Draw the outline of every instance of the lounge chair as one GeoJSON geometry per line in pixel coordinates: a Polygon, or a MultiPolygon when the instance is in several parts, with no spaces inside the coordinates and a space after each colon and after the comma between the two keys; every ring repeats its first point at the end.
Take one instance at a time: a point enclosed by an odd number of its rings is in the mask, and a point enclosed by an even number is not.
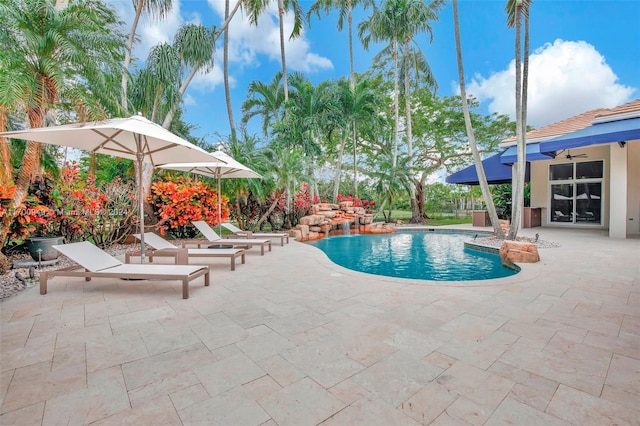
{"type": "Polygon", "coordinates": [[[94,278],[113,278],[139,280],[182,280],[182,289],[183,299],[189,299],[189,283],[199,277],[204,275],[204,285],[209,287],[209,267],[200,265],[168,265],[146,264],[125,264],[88,241],[53,246],[53,248],[78,264],[69,267],[51,271],[44,271],[40,273],[40,294],[46,294],[48,279],[56,276],[69,277],[84,277],[86,282],[94,278]],[[84,269],[84,271],[76,271],[76,269],[84,269]]]}
{"type": "MultiPolygon", "coordinates": [[[[231,271],[235,271],[236,258],[240,257],[243,265],[245,262],[245,252],[241,249],[220,249],[198,248],[180,248],[154,233],[148,232],[144,234],[145,244],[152,248],[149,252],[145,252],[145,256],[149,257],[151,263],[154,257],[173,257],[176,264],[188,264],[189,257],[213,258],[220,257],[229,258],[231,263],[231,271]]],[[[125,262],[129,263],[131,256],[140,256],[139,251],[125,254],[125,262]]],[[[134,234],[135,238],[140,239],[140,234],[134,234]]]]}
{"type": "Polygon", "coordinates": [[[556,210],[554,212],[554,219],[555,221],[568,222],[572,221],[572,214],[570,215],[565,215],[562,211],[556,210]]]}
{"type": "Polygon", "coordinates": [[[219,246],[223,246],[227,245],[251,248],[253,246],[260,246],[261,250],[261,255],[264,255],[265,245],[270,251],[272,250],[271,241],[268,239],[244,238],[239,238],[235,239],[231,238],[221,238],[205,221],[192,221],[192,224],[201,232],[205,239],[200,239],[183,241],[182,247],[185,247],[190,244],[196,244],[200,248],[202,244],[211,244],[219,246]]]}
{"type": "MultiPolygon", "coordinates": [[[[289,237],[288,233],[284,232],[279,232],[269,233],[265,232],[257,233],[255,232],[242,230],[234,225],[230,223],[222,223],[223,228],[224,227],[233,233],[232,235],[238,238],[264,238],[268,239],[275,238],[279,238],[282,246],[283,246],[286,240],[287,245],[289,242],[289,237]]],[[[223,238],[227,238],[225,235],[223,238]]]]}

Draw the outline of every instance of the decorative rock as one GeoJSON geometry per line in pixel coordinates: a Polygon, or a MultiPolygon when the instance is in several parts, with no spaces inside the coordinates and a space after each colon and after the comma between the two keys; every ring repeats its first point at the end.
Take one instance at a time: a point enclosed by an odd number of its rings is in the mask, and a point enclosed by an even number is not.
{"type": "Polygon", "coordinates": [[[309,226],[307,225],[300,224],[295,227],[300,230],[302,239],[304,239],[308,238],[309,230],[309,226]]]}
{"type": "Polygon", "coordinates": [[[373,215],[369,214],[362,215],[359,219],[360,224],[369,224],[373,223],[373,215]]]}
{"type": "Polygon", "coordinates": [[[332,210],[330,211],[320,211],[316,214],[321,215],[327,218],[334,218],[337,214],[337,212],[332,210]]]}
{"type": "Polygon", "coordinates": [[[374,221],[373,214],[367,213],[365,207],[353,207],[354,201],[342,201],[339,205],[326,203],[320,203],[311,206],[311,214],[300,219],[295,233],[290,233],[290,235],[295,237],[299,241],[304,241],[322,238],[333,229],[346,231],[348,225],[349,229],[355,228],[361,233],[389,233],[397,231],[397,227],[391,224],[385,224],[374,221]]]}
{"type": "Polygon", "coordinates": [[[499,252],[502,264],[507,267],[513,268],[513,263],[535,263],[541,260],[536,245],[531,243],[514,241],[504,241],[501,246],[499,252]]]}
{"type": "Polygon", "coordinates": [[[309,215],[311,216],[306,216],[301,218],[299,222],[300,224],[305,225],[318,225],[322,223],[325,219],[325,216],[321,215],[309,215]]]}

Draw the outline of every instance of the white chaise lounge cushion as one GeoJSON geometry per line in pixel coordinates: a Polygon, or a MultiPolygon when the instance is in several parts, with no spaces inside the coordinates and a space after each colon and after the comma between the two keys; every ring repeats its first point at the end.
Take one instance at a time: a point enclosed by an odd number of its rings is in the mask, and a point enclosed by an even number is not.
{"type": "Polygon", "coordinates": [[[97,272],[106,270],[115,267],[123,265],[123,262],[105,252],[90,242],[84,241],[82,242],[58,245],[53,245],[52,247],[61,253],[74,261],[86,269],[92,272],[97,272]]]}

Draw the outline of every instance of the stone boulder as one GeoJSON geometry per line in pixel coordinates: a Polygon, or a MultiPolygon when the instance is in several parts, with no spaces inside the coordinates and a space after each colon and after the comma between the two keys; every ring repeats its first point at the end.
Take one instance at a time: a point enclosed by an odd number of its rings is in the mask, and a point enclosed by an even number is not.
{"type": "Polygon", "coordinates": [[[535,263],[540,261],[538,250],[536,245],[532,243],[515,241],[504,241],[499,250],[501,261],[504,266],[512,268],[514,263],[535,263]]]}
{"type": "Polygon", "coordinates": [[[312,214],[314,215],[305,216],[300,219],[299,223],[303,225],[311,225],[309,226],[319,225],[326,221],[326,217],[324,215],[316,214],[312,214]]]}

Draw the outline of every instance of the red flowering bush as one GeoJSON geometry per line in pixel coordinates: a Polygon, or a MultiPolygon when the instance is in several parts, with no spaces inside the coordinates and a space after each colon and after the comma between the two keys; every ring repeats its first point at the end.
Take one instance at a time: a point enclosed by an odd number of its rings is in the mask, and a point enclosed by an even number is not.
{"type": "Polygon", "coordinates": [[[59,178],[55,181],[48,175],[44,179],[37,177],[29,190],[29,195],[24,203],[19,209],[18,214],[10,228],[10,237],[17,241],[34,236],[63,236],[67,242],[91,239],[96,245],[104,247],[121,240],[129,233],[135,212],[135,198],[132,186],[117,179],[101,187],[96,186],[95,176],[83,177],[77,164],[67,164],[60,172],[59,178]]]}
{"type": "MultiPolygon", "coordinates": [[[[201,181],[194,181],[188,177],[179,176],[177,177],[156,181],[151,188],[151,202],[154,208],[154,212],[159,219],[160,232],[164,235],[167,231],[176,238],[193,238],[196,233],[190,221],[202,220],[213,226],[218,224],[218,193],[201,181]]],[[[228,198],[222,195],[221,200],[221,218],[223,222],[229,217],[228,198]]]]}
{"type": "MultiPolygon", "coordinates": [[[[300,188],[294,197],[293,209],[293,213],[294,219],[292,225],[294,226],[298,223],[301,218],[310,214],[312,204],[310,195],[309,191],[309,187],[307,183],[303,182],[300,188]]],[[[313,200],[317,199],[316,195],[313,200]]]]}

